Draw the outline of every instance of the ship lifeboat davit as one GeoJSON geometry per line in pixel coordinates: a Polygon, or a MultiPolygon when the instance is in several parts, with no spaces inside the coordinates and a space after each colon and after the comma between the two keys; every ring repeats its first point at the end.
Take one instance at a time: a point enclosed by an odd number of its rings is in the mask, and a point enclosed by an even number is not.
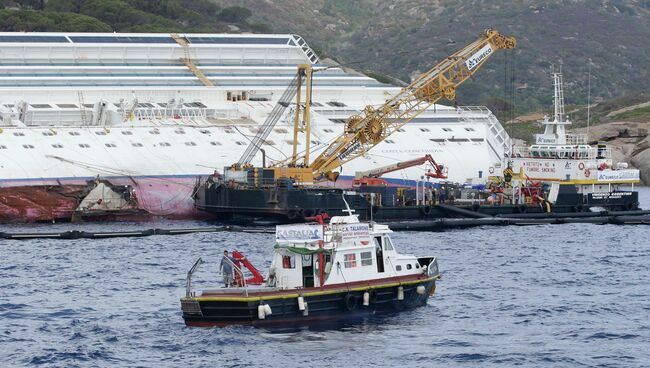
{"type": "Polygon", "coordinates": [[[241,252],[234,250],[232,253],[234,258],[236,259],[235,266],[241,270],[243,265],[253,276],[249,278],[243,279],[242,278],[243,273],[235,273],[235,282],[238,287],[242,287],[246,285],[262,285],[265,281],[263,276],[241,252]]]}

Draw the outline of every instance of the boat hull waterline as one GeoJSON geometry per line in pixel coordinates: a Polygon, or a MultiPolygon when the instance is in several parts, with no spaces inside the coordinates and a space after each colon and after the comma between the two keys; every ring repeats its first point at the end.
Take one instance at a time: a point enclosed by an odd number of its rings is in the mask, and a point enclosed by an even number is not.
{"type": "Polygon", "coordinates": [[[430,276],[422,275],[415,277],[400,277],[328,286],[321,288],[308,288],[260,292],[248,291],[248,297],[239,292],[213,294],[205,293],[200,296],[182,298],[181,303],[185,325],[195,327],[221,327],[231,325],[280,326],[285,327],[289,324],[308,324],[320,321],[345,320],[380,314],[410,310],[425,305],[430,295],[434,294],[436,281],[440,275],[430,276]],[[257,311],[260,305],[268,305],[273,312],[260,319],[257,311]],[[302,296],[306,305],[306,311],[300,310],[298,298],[302,296]],[[364,295],[368,291],[368,305],[364,305],[364,295]],[[418,293],[418,286],[423,286],[425,291],[418,293]],[[400,301],[400,286],[403,292],[403,297],[400,301]]]}

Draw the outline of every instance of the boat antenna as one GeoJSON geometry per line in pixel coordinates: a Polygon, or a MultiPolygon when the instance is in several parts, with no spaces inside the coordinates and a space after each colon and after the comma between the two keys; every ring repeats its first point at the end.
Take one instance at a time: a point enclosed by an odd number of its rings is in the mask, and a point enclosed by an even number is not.
{"type": "Polygon", "coordinates": [[[591,68],[592,60],[593,59],[589,58],[588,69],[588,91],[587,112],[587,141],[589,141],[590,120],[590,97],[591,77],[591,68]]]}
{"type": "Polygon", "coordinates": [[[375,193],[370,193],[370,223],[373,224],[373,207],[374,203],[375,193]]]}
{"type": "Polygon", "coordinates": [[[345,197],[346,192],[343,192],[342,195],[343,202],[345,203],[346,209],[343,210],[343,212],[347,212],[349,216],[352,216],[355,211],[351,209],[345,197]]]}

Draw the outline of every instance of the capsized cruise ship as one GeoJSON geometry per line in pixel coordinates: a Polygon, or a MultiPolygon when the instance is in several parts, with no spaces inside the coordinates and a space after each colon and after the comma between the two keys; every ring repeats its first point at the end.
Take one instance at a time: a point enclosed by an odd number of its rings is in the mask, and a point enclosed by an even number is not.
{"type": "MultiPolygon", "coordinates": [[[[287,34],[129,34],[107,33],[0,33],[0,221],[46,221],[72,219],[75,213],[92,214],[110,213],[189,218],[202,216],[194,207],[192,196],[198,177],[213,174],[238,160],[294,77],[297,65],[309,63],[315,68],[312,105],[312,149],[316,154],[342,132],[347,118],[360,112],[366,105],[380,105],[400,88],[379,82],[359,73],[323,63],[300,36],[287,34]]],[[[447,167],[450,181],[464,182],[468,178],[487,176],[487,168],[500,164],[510,152],[510,138],[493,114],[485,107],[451,107],[437,104],[376,147],[367,155],[351,162],[342,168],[341,183],[346,184],[359,171],[430,154],[447,167]]],[[[262,147],[267,163],[286,158],[292,150],[293,109],[288,106],[262,147]]],[[[412,185],[422,177],[427,168],[419,167],[398,172],[387,178],[390,183],[412,185]]],[[[262,151],[252,163],[262,165],[262,151]]]]}

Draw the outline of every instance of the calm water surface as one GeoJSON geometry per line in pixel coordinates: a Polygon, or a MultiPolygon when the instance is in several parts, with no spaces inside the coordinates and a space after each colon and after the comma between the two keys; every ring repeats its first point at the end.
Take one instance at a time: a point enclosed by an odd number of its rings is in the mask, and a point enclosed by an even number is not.
{"type": "MultiPolygon", "coordinates": [[[[401,252],[438,256],[443,275],[436,294],[424,308],[351,326],[332,326],[328,329],[304,329],[282,332],[244,327],[201,329],[184,327],[178,299],[184,294],[184,275],[199,255],[209,262],[196,275],[197,282],[207,285],[217,280],[217,263],[223,248],[239,248],[261,269],[268,269],[272,242],[271,234],[217,233],[125,239],[87,240],[42,240],[16,241],[0,240],[0,366],[42,365],[67,367],[112,366],[306,366],[348,367],[393,366],[425,367],[440,366],[576,366],[637,367],[650,366],[650,226],[571,224],[518,227],[490,227],[442,232],[400,232],[393,237],[401,252]]],[[[129,228],[206,226],[200,223],[163,222],[154,224],[84,225],[84,229],[120,230],[129,228]]],[[[4,227],[4,231],[40,231],[71,230],[73,224],[4,227]]],[[[642,206],[650,209],[650,189],[642,189],[642,206]]]]}

